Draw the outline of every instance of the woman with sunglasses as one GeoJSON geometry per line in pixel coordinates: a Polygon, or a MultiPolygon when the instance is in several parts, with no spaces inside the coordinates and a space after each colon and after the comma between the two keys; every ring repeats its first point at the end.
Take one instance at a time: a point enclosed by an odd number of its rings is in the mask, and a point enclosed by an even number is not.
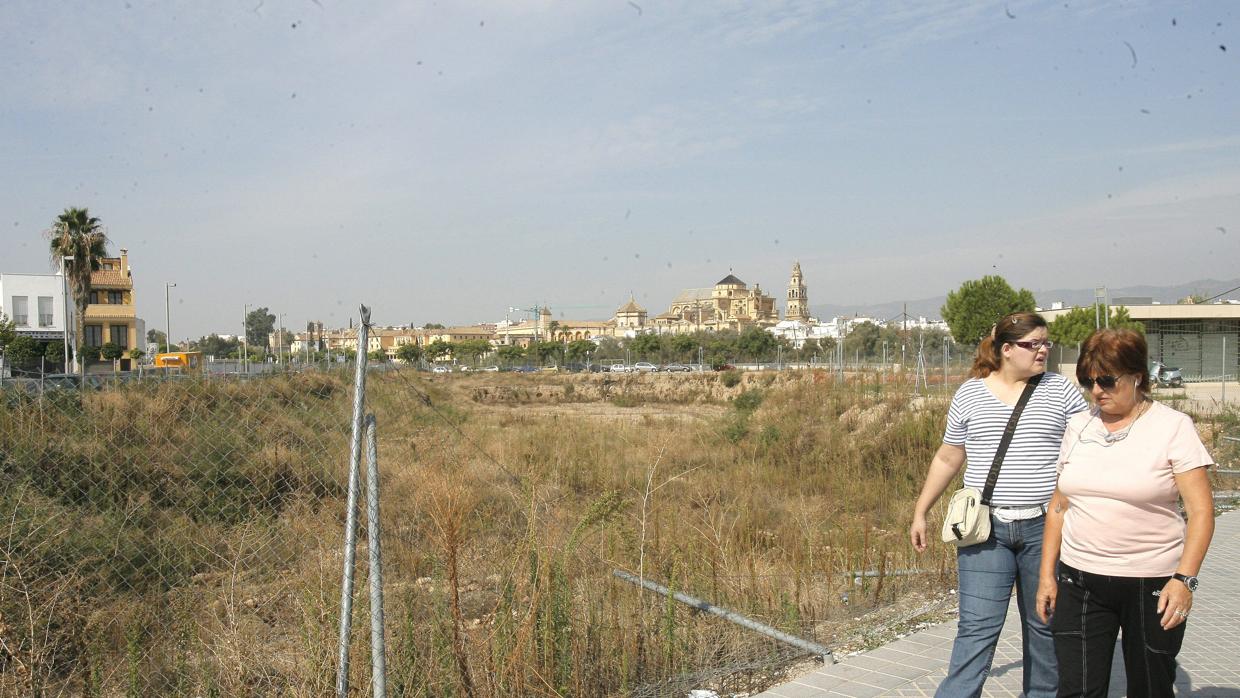
{"type": "Polygon", "coordinates": [[[1214,532],[1213,499],[1205,468],[1213,463],[1188,416],[1149,398],[1148,349],[1143,335],[1133,330],[1098,330],[1083,343],[1076,377],[1092,396],[1096,408],[1070,420],[1061,448],[1059,481],[1047,518],[1037,605],[1042,620],[1050,618],[1059,663],[1059,696],[1107,696],[1116,634],[1122,627],[1122,645],[1129,697],[1173,696],[1177,656],[1192,607],[1198,572],[1214,532]],[[1176,503],[1181,497],[1188,519],[1186,526],[1176,503]]]}
{"type": "Polygon", "coordinates": [[[992,497],[992,533],[986,542],[957,549],[959,596],[959,623],[948,672],[936,695],[947,698],[978,697],[989,671],[1015,583],[1022,622],[1024,695],[1033,698],[1054,697],[1057,683],[1053,640],[1047,625],[1036,616],[1034,602],[1038,584],[1044,514],[1055,485],[1057,455],[1069,417],[1088,408],[1076,387],[1062,375],[1045,372],[1050,347],[1045,319],[1035,313],[1019,312],[1003,317],[978,347],[970,377],[957,391],[949,408],[943,443],[935,454],[915,508],[910,533],[912,545],[919,553],[928,547],[927,513],[965,465],[964,485],[983,489],[1007,424],[1029,379],[1043,373],[1027,403],[1003,461],[992,497]]]}

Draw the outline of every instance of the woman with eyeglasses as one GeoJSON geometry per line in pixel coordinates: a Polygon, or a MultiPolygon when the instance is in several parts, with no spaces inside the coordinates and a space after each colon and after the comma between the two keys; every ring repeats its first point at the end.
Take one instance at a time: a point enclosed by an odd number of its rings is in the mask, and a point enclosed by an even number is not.
{"type": "Polygon", "coordinates": [[[1198,584],[1197,575],[1214,532],[1213,501],[1206,468],[1213,463],[1188,416],[1150,398],[1147,345],[1143,335],[1133,330],[1111,329],[1094,332],[1083,344],[1076,375],[1095,403],[1095,408],[1070,420],[1061,448],[1059,481],[1047,519],[1037,603],[1040,617],[1051,620],[1059,666],[1059,696],[1107,696],[1116,635],[1122,627],[1122,645],[1129,697],[1172,696],[1179,650],[1198,584]],[[1187,526],[1179,511],[1176,499],[1183,499],[1187,526]]]}
{"type": "Polygon", "coordinates": [[[1008,421],[1029,380],[1042,374],[1024,408],[1001,466],[991,501],[991,535],[986,542],[958,548],[959,623],[947,675],[935,696],[957,698],[980,696],[1007,613],[1014,584],[1022,623],[1024,695],[1030,698],[1048,698],[1056,694],[1055,646],[1047,624],[1038,618],[1034,604],[1038,583],[1044,515],[1055,486],[1057,455],[1069,417],[1088,408],[1078,389],[1066,377],[1045,371],[1050,348],[1046,321],[1036,313],[1018,312],[1004,316],[978,346],[970,378],[957,390],[949,408],[943,444],[937,450],[915,507],[910,532],[912,545],[919,553],[928,547],[927,513],[964,466],[964,485],[983,489],[1008,421]]]}

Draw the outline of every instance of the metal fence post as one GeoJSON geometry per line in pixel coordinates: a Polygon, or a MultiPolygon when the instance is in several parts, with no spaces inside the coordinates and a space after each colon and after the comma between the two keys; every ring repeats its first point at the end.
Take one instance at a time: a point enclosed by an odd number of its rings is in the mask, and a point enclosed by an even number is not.
{"type": "Polygon", "coordinates": [[[386,694],[386,675],[382,570],[381,533],[379,503],[379,472],[377,460],[376,417],[371,413],[366,419],[367,457],[367,518],[371,625],[372,685],[374,698],[384,698],[386,694]]]}
{"type": "Polygon", "coordinates": [[[356,362],[349,475],[348,488],[339,636],[338,668],[336,692],[338,698],[348,698],[349,653],[356,550],[357,522],[363,418],[367,358],[365,349],[368,341],[368,328],[370,321],[370,309],[363,305],[360,309],[361,321],[358,331],[358,347],[356,362]]]}

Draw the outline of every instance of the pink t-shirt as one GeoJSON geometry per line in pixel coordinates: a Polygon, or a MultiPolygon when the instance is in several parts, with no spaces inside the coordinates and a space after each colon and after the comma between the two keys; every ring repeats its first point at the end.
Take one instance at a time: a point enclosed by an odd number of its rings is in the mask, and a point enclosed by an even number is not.
{"type": "Polygon", "coordinates": [[[1155,401],[1132,425],[1125,437],[1108,444],[1104,437],[1107,432],[1095,409],[1074,415],[1067,425],[1059,461],[1059,490],[1070,500],[1064,521],[1060,559],[1068,565],[1087,572],[1112,576],[1135,577],[1167,576],[1175,572],[1182,553],[1185,525],[1177,506],[1178,492],[1173,475],[1213,464],[1189,416],[1155,401]]]}

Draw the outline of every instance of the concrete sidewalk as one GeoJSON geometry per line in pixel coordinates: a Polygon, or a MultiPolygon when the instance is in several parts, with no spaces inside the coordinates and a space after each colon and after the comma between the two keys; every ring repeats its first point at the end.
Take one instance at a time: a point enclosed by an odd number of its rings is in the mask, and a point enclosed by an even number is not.
{"type": "MultiPolygon", "coordinates": [[[[1201,587],[1195,596],[1193,612],[1179,657],[1177,695],[1240,698],[1240,510],[1218,516],[1215,535],[1201,573],[1201,587]]],[[[822,668],[757,695],[763,698],[806,698],[819,696],[865,698],[880,696],[932,696],[945,674],[956,629],[954,621],[935,626],[876,649],[822,668]]],[[[983,696],[1021,696],[1022,675],[1019,618],[1015,606],[1011,606],[983,696]]],[[[1117,645],[1113,666],[1110,697],[1127,695],[1121,652],[1117,645]]]]}

